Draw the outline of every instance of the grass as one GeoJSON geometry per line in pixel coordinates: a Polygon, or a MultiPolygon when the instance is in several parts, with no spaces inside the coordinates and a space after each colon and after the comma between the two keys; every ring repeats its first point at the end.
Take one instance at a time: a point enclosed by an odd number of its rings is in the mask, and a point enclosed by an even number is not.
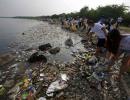
{"type": "Polygon", "coordinates": [[[130,33],[130,27],[120,26],[119,28],[120,30],[125,32],[130,33]]]}

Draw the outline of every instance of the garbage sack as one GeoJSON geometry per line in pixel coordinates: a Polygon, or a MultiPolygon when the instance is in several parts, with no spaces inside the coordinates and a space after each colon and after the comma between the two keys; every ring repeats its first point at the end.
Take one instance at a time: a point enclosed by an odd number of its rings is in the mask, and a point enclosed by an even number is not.
{"type": "Polygon", "coordinates": [[[51,49],[48,51],[52,54],[56,54],[60,52],[60,48],[58,47],[51,49]]]}
{"type": "Polygon", "coordinates": [[[71,38],[70,38],[65,41],[65,45],[70,47],[73,46],[73,42],[71,38]]]}
{"type": "Polygon", "coordinates": [[[28,60],[29,63],[33,63],[41,61],[45,63],[47,62],[47,58],[43,55],[39,55],[39,53],[37,52],[33,54],[32,54],[28,60]]]}
{"type": "Polygon", "coordinates": [[[61,74],[61,79],[57,80],[54,82],[52,82],[46,92],[47,96],[51,96],[51,98],[54,94],[54,92],[56,92],[60,90],[64,89],[68,86],[67,82],[69,79],[66,74],[61,74]]]}
{"type": "Polygon", "coordinates": [[[48,50],[48,49],[52,48],[51,44],[49,43],[42,45],[39,46],[39,50],[44,51],[48,50]]]}

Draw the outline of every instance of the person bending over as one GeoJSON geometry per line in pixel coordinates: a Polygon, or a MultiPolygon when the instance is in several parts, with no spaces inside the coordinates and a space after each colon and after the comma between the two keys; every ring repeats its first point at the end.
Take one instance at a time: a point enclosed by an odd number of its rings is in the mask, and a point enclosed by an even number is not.
{"type": "Polygon", "coordinates": [[[120,69],[119,79],[121,79],[121,76],[123,73],[128,71],[130,67],[130,35],[124,36],[126,35],[120,35],[120,32],[116,29],[111,30],[108,34],[107,39],[107,47],[108,53],[107,58],[108,56],[109,61],[116,60],[118,58],[120,54],[125,53],[126,56],[123,58],[122,65],[120,69]]]}

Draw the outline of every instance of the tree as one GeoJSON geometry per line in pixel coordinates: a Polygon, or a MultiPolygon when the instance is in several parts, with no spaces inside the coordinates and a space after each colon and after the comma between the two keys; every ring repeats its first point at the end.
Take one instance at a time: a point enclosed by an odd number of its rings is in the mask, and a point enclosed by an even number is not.
{"type": "Polygon", "coordinates": [[[89,9],[88,7],[84,7],[80,10],[79,15],[81,17],[86,17],[88,15],[89,9]]]}

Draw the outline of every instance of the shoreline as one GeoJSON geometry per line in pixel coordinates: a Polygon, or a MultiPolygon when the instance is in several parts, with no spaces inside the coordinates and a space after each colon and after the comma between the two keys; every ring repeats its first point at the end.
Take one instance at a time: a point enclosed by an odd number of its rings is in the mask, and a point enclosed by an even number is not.
{"type": "MultiPolygon", "coordinates": [[[[66,64],[61,65],[56,63],[49,64],[45,65],[47,64],[40,64],[42,65],[38,64],[40,63],[32,65],[33,69],[32,67],[33,78],[37,78],[34,80],[33,80],[34,82],[38,80],[42,83],[43,83],[45,84],[41,84],[45,87],[39,86],[40,87],[40,91],[39,95],[44,97],[47,89],[51,83],[52,82],[56,80],[59,76],[60,73],[64,73],[70,76],[69,84],[70,86],[65,90],[67,91],[64,91],[62,95],[58,97],[53,97],[55,98],[59,98],[59,100],[63,98],[64,98],[64,96],[69,98],[68,100],[71,98],[73,99],[71,100],[76,100],[76,98],[78,98],[79,95],[82,99],[85,98],[92,98],[91,95],[96,98],[96,96],[99,100],[98,96],[99,98],[100,93],[99,93],[95,90],[93,90],[94,94],[91,94],[91,91],[92,93],[90,86],[89,88],[88,80],[84,77],[87,77],[85,73],[88,72],[86,71],[88,70],[84,68],[85,66],[87,67],[86,62],[88,61],[87,59],[85,63],[84,60],[85,59],[87,55],[84,57],[83,55],[83,58],[82,59],[78,58],[77,57],[77,61],[76,61],[71,64],[66,64]],[[38,74],[42,75],[41,74],[43,75],[43,73],[45,78],[44,81],[43,80],[39,80],[39,77],[41,77],[41,79],[43,78],[38,74]],[[48,83],[44,83],[44,82],[45,81],[49,82],[48,83]],[[84,95],[83,93],[87,93],[86,92],[88,93],[84,95]],[[73,97],[74,96],[76,95],[76,97],[73,97]],[[43,89],[43,90],[41,89],[42,87],[43,89]],[[70,95],[71,93],[72,95],[72,96],[70,95]],[[84,72],[85,70],[86,72],[84,72]],[[90,97],[88,96],[90,95],[90,97]],[[88,90],[89,89],[91,90],[88,90]],[[79,91],[76,91],[77,90],[79,91]],[[89,93],[90,91],[90,94],[89,93]]],[[[87,38],[83,36],[86,34],[84,33],[80,33],[80,35],[77,31],[77,33],[72,32],[75,34],[77,34],[83,38],[87,38]]],[[[15,80],[16,81],[15,84],[11,85],[13,86],[17,83],[19,83],[19,81],[22,81],[22,77],[21,79],[15,80]]],[[[19,64],[20,63],[19,61],[15,64],[19,64]]],[[[24,64],[21,66],[26,67],[24,64]]],[[[25,77],[28,79],[28,76],[25,77]]],[[[18,72],[16,75],[19,74],[18,72]]],[[[24,78],[24,75],[20,75],[23,76],[24,78]]],[[[61,24],[57,25],[60,26],[60,25],[61,24]]],[[[64,31],[69,31],[67,30],[66,30],[64,31]]],[[[86,54],[87,54],[88,53],[84,53],[86,54]]],[[[10,71],[12,70],[11,68],[10,71]]],[[[6,54],[4,55],[6,56],[6,54]]],[[[6,58],[8,57],[4,57],[6,58]]],[[[31,67],[30,65],[29,67],[31,67]]],[[[20,71],[22,71],[21,69],[20,71]]],[[[8,81],[10,81],[9,79],[8,81]]],[[[51,100],[50,98],[49,100],[51,100]]]]}

